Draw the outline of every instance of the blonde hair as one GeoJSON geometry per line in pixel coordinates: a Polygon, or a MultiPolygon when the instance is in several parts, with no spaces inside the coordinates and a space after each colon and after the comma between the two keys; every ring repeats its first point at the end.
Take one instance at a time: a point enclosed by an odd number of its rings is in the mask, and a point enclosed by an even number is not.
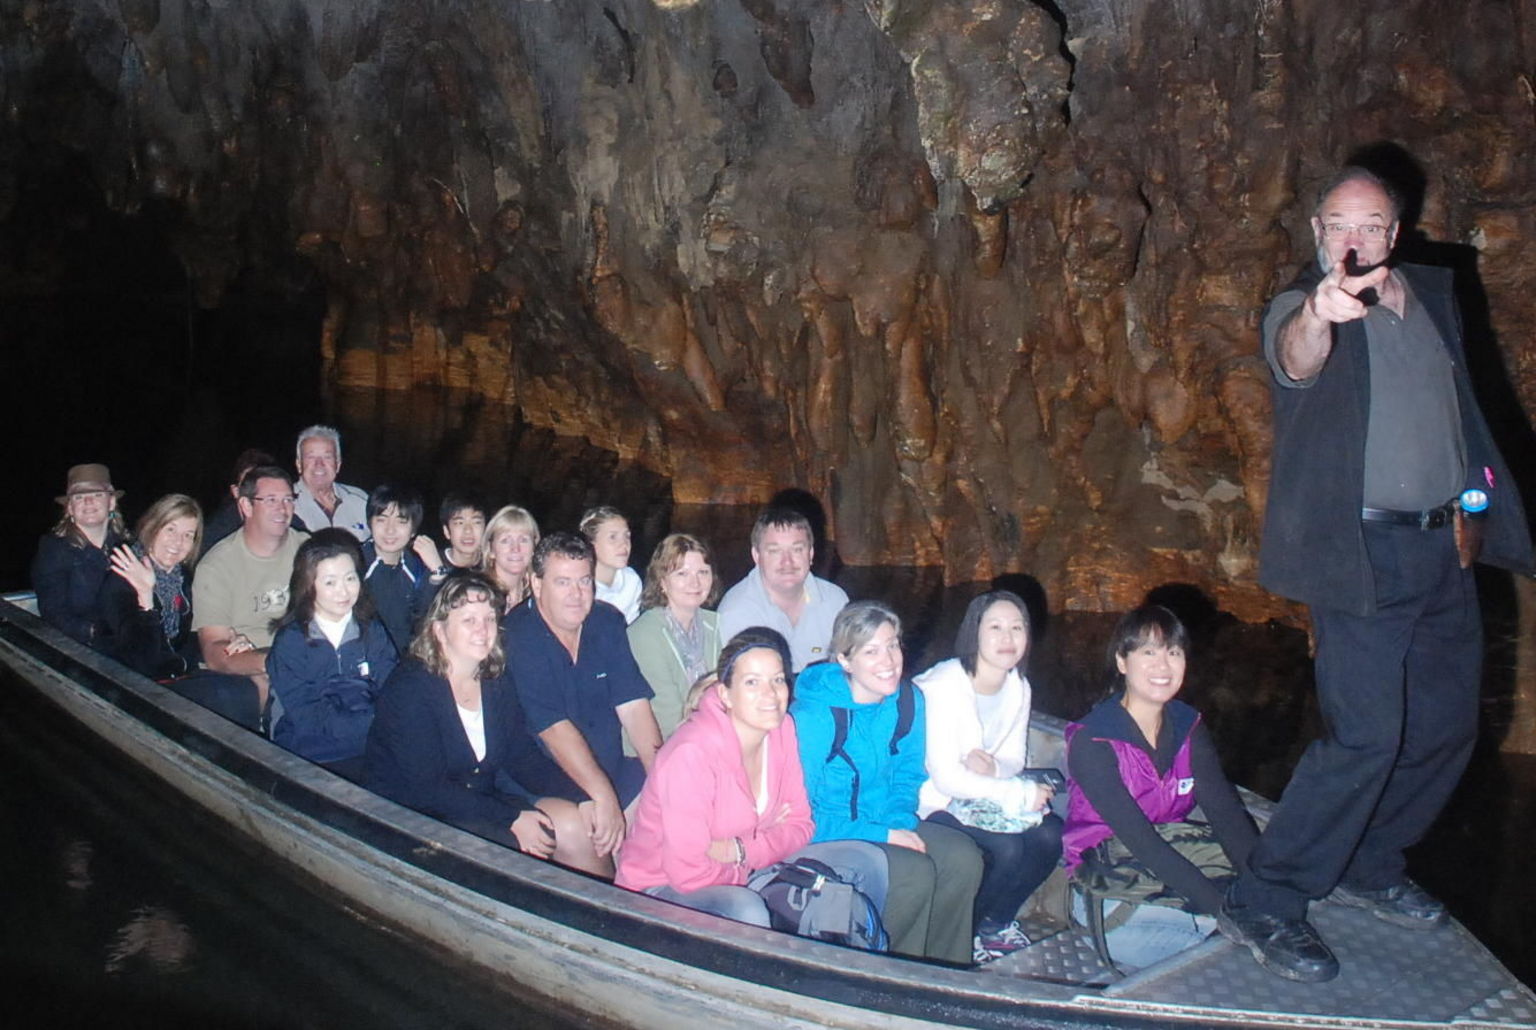
{"type": "Polygon", "coordinates": [[[201,552],[204,529],[203,513],[198,502],[186,494],[170,493],[156,500],[138,519],[135,529],[137,540],[147,554],[155,538],[168,523],[178,518],[193,518],[196,523],[195,535],[187,559],[182,563],[190,568],[196,561],[201,552]]]}
{"type": "MultiPolygon", "coordinates": [[[[480,570],[496,583],[493,553],[493,545],[497,536],[513,530],[527,530],[531,535],[533,545],[537,545],[541,537],[537,522],[527,510],[517,505],[506,505],[497,511],[487,523],[481,539],[481,552],[478,565],[480,570]]],[[[521,597],[527,597],[529,572],[525,569],[522,581],[519,585],[521,597]]]]}

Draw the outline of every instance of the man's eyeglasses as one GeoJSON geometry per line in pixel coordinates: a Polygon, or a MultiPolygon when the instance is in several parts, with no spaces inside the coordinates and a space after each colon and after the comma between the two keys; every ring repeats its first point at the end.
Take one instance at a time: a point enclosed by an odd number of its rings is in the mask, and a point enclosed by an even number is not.
{"type": "Polygon", "coordinates": [[[1336,223],[1325,223],[1322,228],[1325,236],[1331,239],[1337,239],[1346,237],[1353,233],[1357,233],[1363,240],[1374,240],[1383,238],[1392,226],[1376,224],[1360,224],[1336,223]]]}
{"type": "Polygon", "coordinates": [[[287,495],[267,495],[252,497],[253,502],[269,508],[282,507],[291,507],[296,503],[297,495],[292,493],[287,495]]]}

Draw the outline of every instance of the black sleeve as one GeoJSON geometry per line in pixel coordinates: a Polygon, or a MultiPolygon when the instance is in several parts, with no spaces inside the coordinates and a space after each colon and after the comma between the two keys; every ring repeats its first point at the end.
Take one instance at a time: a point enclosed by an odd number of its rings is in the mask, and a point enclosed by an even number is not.
{"type": "Polygon", "coordinates": [[[1223,773],[1213,741],[1202,721],[1195,728],[1191,736],[1190,757],[1197,799],[1218,840],[1235,870],[1242,870],[1257,839],[1257,831],[1236,790],[1223,773]]]}
{"type": "Polygon", "coordinates": [[[102,618],[107,631],[108,653],[128,667],[150,678],[163,679],[183,674],[189,667],[183,656],[172,648],[164,635],[160,613],[153,609],[146,611],[139,607],[136,590],[129,582],[114,574],[104,584],[101,597],[102,618]]]}
{"type": "Polygon", "coordinates": [[[1080,734],[1069,747],[1068,762],[1070,774],[1117,838],[1168,887],[1188,900],[1198,913],[1215,914],[1222,903],[1221,892],[1193,865],[1164,840],[1136,803],[1122,781],[1113,748],[1104,741],[1086,739],[1080,734]]]}

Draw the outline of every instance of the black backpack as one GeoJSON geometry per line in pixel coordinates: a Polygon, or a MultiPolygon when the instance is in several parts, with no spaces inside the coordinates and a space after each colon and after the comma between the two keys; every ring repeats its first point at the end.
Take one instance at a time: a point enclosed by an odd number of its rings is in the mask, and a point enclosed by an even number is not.
{"type": "Polygon", "coordinates": [[[812,858],[775,863],[755,872],[746,885],[761,897],[769,910],[772,929],[871,951],[886,951],[890,943],[877,908],[866,895],[844,879],[831,866],[812,858]]]}

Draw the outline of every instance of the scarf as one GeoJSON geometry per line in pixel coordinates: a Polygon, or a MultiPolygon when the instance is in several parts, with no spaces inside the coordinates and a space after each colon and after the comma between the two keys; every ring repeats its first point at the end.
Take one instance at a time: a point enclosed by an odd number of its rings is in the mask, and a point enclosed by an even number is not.
{"type": "Polygon", "coordinates": [[[155,576],[154,594],[159,610],[163,635],[169,643],[177,638],[187,606],[184,590],[184,566],[180,564],[168,571],[162,571],[155,562],[151,561],[155,576]]]}
{"type": "Polygon", "coordinates": [[[694,683],[709,670],[704,661],[704,630],[702,617],[696,612],[691,627],[686,629],[678,622],[669,609],[664,609],[665,626],[682,662],[687,683],[694,683]]]}

